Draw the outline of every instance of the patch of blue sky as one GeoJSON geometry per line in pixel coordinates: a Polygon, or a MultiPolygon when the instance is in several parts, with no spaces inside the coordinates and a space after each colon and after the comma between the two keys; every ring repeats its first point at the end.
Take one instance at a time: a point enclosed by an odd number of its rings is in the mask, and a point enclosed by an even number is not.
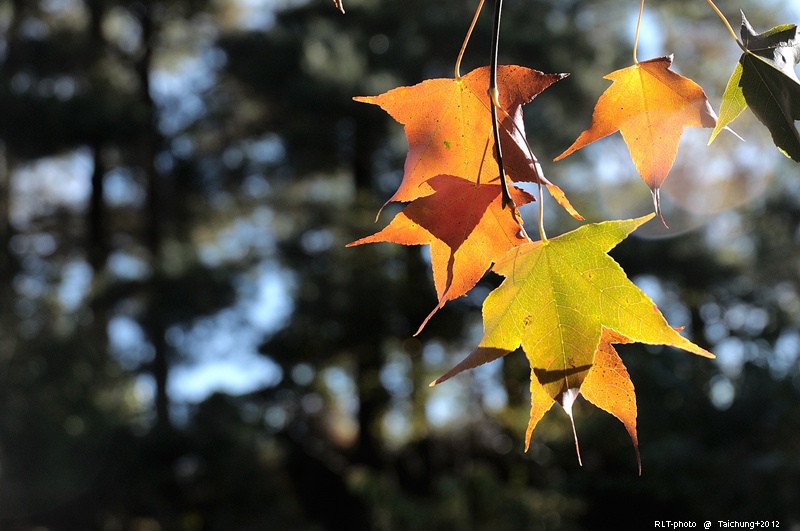
{"type": "Polygon", "coordinates": [[[183,356],[183,361],[171,369],[168,389],[171,400],[178,402],[199,402],[216,392],[240,395],[278,384],[284,376],[280,367],[268,357],[258,352],[259,345],[268,335],[280,327],[290,315],[293,309],[289,292],[292,282],[288,274],[264,263],[254,275],[244,278],[239,284],[239,301],[234,307],[223,310],[212,316],[199,320],[189,327],[171,329],[169,335],[171,342],[183,356]]]}

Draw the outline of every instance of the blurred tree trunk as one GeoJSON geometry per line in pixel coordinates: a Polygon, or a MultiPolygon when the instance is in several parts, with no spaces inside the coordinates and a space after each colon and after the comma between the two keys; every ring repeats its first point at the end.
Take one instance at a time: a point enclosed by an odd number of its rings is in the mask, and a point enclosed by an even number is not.
{"type": "MultiPolygon", "coordinates": [[[[15,232],[11,220],[12,174],[13,166],[12,155],[3,142],[0,146],[0,246],[0,302],[2,324],[0,330],[9,332],[8,337],[0,336],[0,350],[2,354],[3,362],[9,360],[13,355],[16,342],[14,332],[16,328],[15,323],[15,310],[12,301],[16,300],[13,280],[18,270],[17,258],[11,248],[11,242],[15,232]]],[[[6,40],[7,46],[4,64],[5,78],[10,81],[13,72],[17,70],[17,53],[20,25],[25,4],[24,0],[12,0],[13,10],[11,14],[6,40]]]]}
{"type": "Polygon", "coordinates": [[[381,452],[383,438],[380,432],[380,421],[387,408],[389,400],[389,395],[383,387],[380,378],[380,374],[383,364],[383,356],[380,346],[376,344],[370,345],[364,343],[356,354],[357,369],[356,382],[358,390],[359,408],[357,419],[359,429],[355,457],[357,462],[373,467],[379,468],[383,460],[381,452]]]}
{"type": "Polygon", "coordinates": [[[378,142],[381,137],[379,129],[375,127],[374,120],[363,118],[358,120],[355,130],[355,146],[353,158],[353,172],[356,189],[356,191],[370,193],[374,195],[373,186],[373,156],[378,146],[378,142]]]}
{"type": "MultiPolygon", "coordinates": [[[[104,267],[109,251],[108,240],[106,230],[106,221],[107,215],[104,200],[104,177],[106,170],[103,158],[103,151],[104,143],[98,132],[89,146],[92,152],[93,162],[93,169],[91,179],[91,192],[87,220],[89,229],[88,256],[89,262],[96,274],[104,267]]],[[[102,31],[102,23],[105,10],[105,0],[86,0],[90,16],[89,21],[89,35],[93,50],[98,54],[107,47],[102,31]]]]}
{"type": "MultiPolygon", "coordinates": [[[[380,421],[388,406],[390,397],[380,381],[380,373],[384,363],[384,355],[379,336],[369,334],[375,341],[359,345],[355,354],[356,368],[355,379],[358,391],[359,409],[357,417],[358,425],[358,435],[355,458],[358,462],[378,468],[383,460],[381,456],[381,444],[380,421]]],[[[358,196],[374,196],[373,187],[373,167],[372,158],[376,148],[376,137],[372,120],[364,119],[357,122],[355,136],[355,147],[353,155],[353,175],[358,196]]],[[[363,303],[374,306],[375,318],[380,321],[380,304],[374,299],[363,303]]]]}
{"type": "Polygon", "coordinates": [[[162,274],[162,213],[159,175],[154,161],[162,141],[157,122],[157,111],[155,103],[150,92],[152,61],[157,35],[157,27],[153,3],[148,1],[140,4],[137,10],[141,31],[143,51],[135,66],[141,98],[147,115],[145,135],[143,139],[143,164],[146,176],[147,190],[145,213],[145,242],[149,251],[152,273],[149,294],[149,315],[147,320],[150,325],[147,331],[154,350],[154,358],[151,365],[151,370],[155,384],[155,405],[157,426],[161,428],[171,428],[169,416],[169,399],[167,389],[169,367],[168,348],[165,338],[165,327],[160,305],[156,302],[159,296],[158,284],[162,274]]]}
{"type": "Polygon", "coordinates": [[[13,283],[18,267],[16,257],[11,249],[11,241],[14,232],[10,219],[11,173],[5,148],[0,142],[0,246],[3,246],[0,250],[0,367],[4,366],[14,355],[16,342],[14,332],[16,328],[15,323],[15,311],[13,302],[16,298],[14,292],[13,283]]]}
{"type": "Polygon", "coordinates": [[[91,192],[88,213],[88,260],[95,273],[101,271],[108,257],[109,249],[106,231],[106,215],[104,199],[104,182],[105,168],[102,157],[103,142],[95,141],[90,147],[93,159],[93,169],[91,177],[91,192]]]}

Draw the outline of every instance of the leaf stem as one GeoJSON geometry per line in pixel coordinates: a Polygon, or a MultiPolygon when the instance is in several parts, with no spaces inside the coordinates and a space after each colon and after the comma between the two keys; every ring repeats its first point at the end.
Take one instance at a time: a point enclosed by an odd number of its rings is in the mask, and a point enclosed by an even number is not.
{"type": "Polygon", "coordinates": [[[640,28],[642,19],[645,0],[641,0],[639,12],[636,26],[633,47],[633,60],[634,64],[638,64],[637,53],[638,44],[640,28]]]}
{"type": "Polygon", "coordinates": [[[736,42],[743,52],[747,53],[748,51],[742,42],[740,41],[735,32],[723,14],[714,3],[712,0],[707,0],[707,2],[723,22],[732,37],[736,42]]]}
{"type": "Polygon", "coordinates": [[[490,75],[488,92],[491,102],[492,126],[495,145],[495,153],[498,167],[502,196],[502,208],[510,207],[512,211],[512,216],[516,207],[509,191],[503,162],[498,115],[497,109],[501,107],[499,100],[499,93],[497,85],[497,68],[498,56],[500,23],[503,0],[495,0],[495,5],[493,23],[490,62],[490,75]]]}
{"type": "MultiPolygon", "coordinates": [[[[538,189],[539,203],[539,217],[538,221],[540,238],[544,243],[548,240],[544,229],[543,186],[544,176],[539,162],[525,136],[516,123],[511,117],[506,110],[501,107],[500,109],[505,117],[508,118],[515,131],[524,139],[528,154],[534,166],[534,172],[537,178],[536,180],[538,189]]],[[[526,238],[530,239],[522,226],[521,229],[526,238]]],[[[507,128],[504,129],[511,135],[512,131],[507,128]]]]}
{"type": "Polygon", "coordinates": [[[478,19],[483,6],[485,0],[480,0],[460,50],[457,59],[455,67],[455,79],[461,79],[460,70],[460,65],[468,43],[470,38],[478,19]]]}
{"type": "MultiPolygon", "coordinates": [[[[544,216],[543,205],[543,184],[544,176],[537,158],[533,152],[529,142],[525,138],[525,142],[528,154],[535,168],[534,172],[537,178],[536,180],[538,188],[539,202],[539,226],[540,240],[547,241],[543,223],[544,216]]],[[[525,136],[511,117],[506,110],[501,107],[500,108],[505,118],[508,118],[513,128],[523,139],[525,136]]],[[[520,230],[524,237],[530,241],[529,237],[523,226],[520,223],[520,230]]],[[[512,131],[504,127],[505,130],[511,135],[512,131]]]]}
{"type": "Polygon", "coordinates": [[[538,186],[538,199],[539,203],[538,220],[538,227],[541,241],[546,243],[547,239],[546,233],[544,227],[544,202],[543,185],[540,179],[537,184],[538,186]]]}

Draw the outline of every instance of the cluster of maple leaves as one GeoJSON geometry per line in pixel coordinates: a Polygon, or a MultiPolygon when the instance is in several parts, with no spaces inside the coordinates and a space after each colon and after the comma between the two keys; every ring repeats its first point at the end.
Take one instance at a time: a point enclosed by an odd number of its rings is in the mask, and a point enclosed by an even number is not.
{"type": "MultiPolygon", "coordinates": [[[[526,435],[526,450],[536,424],[556,401],[569,413],[578,394],[622,421],[633,441],[641,474],[636,428],[636,404],[633,384],[613,345],[632,342],[673,346],[704,357],[714,357],[670,326],[651,299],[630,281],[608,252],[654,214],[636,219],[586,224],[574,231],[548,240],[540,223],[540,240],[533,241],[527,234],[516,208],[535,201],[535,196],[512,185],[526,181],[545,188],[575,218],[582,219],[559,188],[545,178],[542,167],[525,139],[522,107],[567,74],[548,74],[520,66],[497,66],[496,75],[499,96],[495,102],[489,96],[490,66],[450,79],[429,79],[411,87],[399,87],[377,96],[354,98],[358,101],[378,105],[404,126],[409,148],[400,187],[388,201],[407,204],[381,231],[348,245],[389,242],[405,245],[430,245],[431,264],[438,304],[421,325],[418,334],[436,311],[449,301],[465,295],[489,269],[505,278],[499,287],[488,295],[483,305],[484,334],[476,349],[459,364],[430,385],[438,384],[465,370],[498,359],[522,347],[530,363],[531,413],[526,435]],[[492,104],[498,107],[500,150],[494,145],[492,104]],[[507,177],[513,206],[504,205],[502,179],[507,177]],[[499,169],[498,152],[502,153],[505,176],[499,169]]],[[[599,97],[590,126],[556,161],[619,130],[642,179],[651,188],[656,212],[661,218],[659,192],[676,156],[684,127],[714,128],[711,140],[748,106],[770,131],[779,150],[800,163],[800,137],[793,121],[800,119],[800,85],[793,69],[800,60],[800,42],[795,25],[780,26],[758,35],[743,16],[740,47],[744,51],[724,93],[719,120],[699,85],[671,70],[672,56],[641,61],[605,76],[614,83],[599,97]]]]}

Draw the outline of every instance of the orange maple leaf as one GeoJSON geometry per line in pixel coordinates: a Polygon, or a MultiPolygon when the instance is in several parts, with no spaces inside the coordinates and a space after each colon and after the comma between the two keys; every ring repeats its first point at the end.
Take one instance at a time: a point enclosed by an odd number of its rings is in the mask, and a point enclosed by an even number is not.
{"type": "MultiPolygon", "coordinates": [[[[586,377],[581,388],[581,394],[590,402],[619,419],[623,424],[631,437],[636,454],[639,472],[641,476],[641,461],[636,427],[637,409],[634,386],[622,361],[612,344],[620,344],[631,343],[631,339],[604,328],[598,349],[595,355],[594,362],[586,377]]],[[[530,440],[531,426],[529,430],[526,440],[530,440]]]]}
{"type": "MultiPolygon", "coordinates": [[[[427,180],[427,185],[434,190],[433,194],[414,200],[392,219],[390,224],[379,232],[351,243],[347,246],[379,242],[391,242],[406,245],[431,244],[431,258],[434,282],[439,302],[419,328],[418,333],[437,310],[450,300],[460,297],[474,287],[492,263],[504,256],[508,250],[529,240],[522,230],[521,222],[501,206],[501,188],[499,184],[477,184],[454,176],[440,175],[427,180]]],[[[521,206],[535,199],[525,192],[512,187],[510,191],[516,204],[521,206]]]]}
{"type": "MultiPolygon", "coordinates": [[[[353,98],[357,101],[378,105],[404,126],[410,148],[405,163],[404,176],[399,188],[389,201],[410,201],[434,193],[427,180],[440,175],[451,175],[479,184],[499,184],[497,165],[495,159],[489,96],[488,91],[490,67],[481,67],[457,79],[430,79],[410,87],[398,87],[378,96],[353,98]]],[[[547,74],[523,67],[505,65],[497,68],[497,81],[500,93],[499,102],[505,112],[500,125],[503,160],[509,179],[520,182],[540,182],[548,187],[554,197],[572,213],[561,191],[545,178],[538,162],[527,146],[521,106],[531,101],[554,82],[564,78],[568,74],[547,74]]]]}
{"type": "MultiPolygon", "coordinates": [[[[639,473],[641,475],[641,460],[636,427],[637,407],[634,387],[627,370],[612,344],[632,343],[630,339],[609,329],[604,328],[592,363],[580,388],[580,393],[588,401],[619,419],[623,424],[631,437],[636,455],[639,473]]],[[[525,450],[528,450],[533,432],[538,423],[552,406],[558,400],[567,412],[572,421],[573,431],[575,426],[572,413],[572,404],[579,393],[563,393],[555,399],[551,397],[537,379],[532,376],[530,387],[531,395],[531,411],[525,438],[525,450]]],[[[578,448],[577,435],[575,435],[576,450],[578,448]]],[[[580,463],[580,450],[578,456],[580,463]]]]}
{"type": "Polygon", "coordinates": [[[672,55],[648,60],[608,74],[605,78],[614,82],[601,96],[595,107],[590,127],[565,151],[554,160],[560,160],[587,145],[619,130],[628,147],[632,159],[641,177],[651,187],[655,208],[662,222],[659,190],[674,162],[677,152],[680,138],[685,127],[715,127],[716,115],[710,105],[702,88],[693,81],[670,70],[672,55]]]}
{"type": "MultiPolygon", "coordinates": [[[[434,280],[439,303],[421,325],[420,331],[434,313],[448,301],[466,294],[480,279],[493,262],[505,255],[508,250],[529,240],[515,211],[503,210],[498,167],[494,153],[494,142],[489,94],[489,67],[481,67],[460,78],[428,80],[412,87],[399,87],[379,96],[354,98],[358,101],[377,104],[403,125],[410,145],[403,180],[397,192],[387,201],[407,201],[411,202],[385,229],[371,236],[352,242],[349,246],[379,242],[390,242],[408,245],[430,244],[434,280]]],[[[572,207],[561,190],[544,178],[543,173],[525,138],[521,106],[566,74],[546,74],[519,66],[502,66],[498,68],[499,102],[502,108],[501,135],[504,165],[511,180],[537,182],[547,186],[552,196],[577,219],[583,219],[572,207]]],[[[512,187],[510,192],[517,206],[534,201],[534,196],[512,187]]]]}

